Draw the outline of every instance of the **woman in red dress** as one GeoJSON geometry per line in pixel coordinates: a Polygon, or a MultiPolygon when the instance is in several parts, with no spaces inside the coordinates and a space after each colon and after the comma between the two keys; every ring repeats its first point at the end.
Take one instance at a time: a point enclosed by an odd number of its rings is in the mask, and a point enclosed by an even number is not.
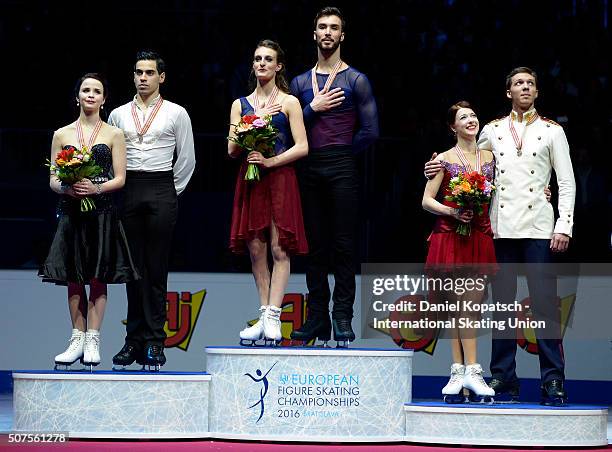
{"type": "MultiPolygon", "coordinates": [[[[497,267],[493,242],[493,238],[488,211],[488,205],[484,205],[483,212],[477,215],[470,209],[462,209],[455,203],[444,198],[451,194],[448,187],[451,178],[462,172],[477,171],[492,182],[494,175],[494,158],[490,151],[478,150],[476,140],[479,130],[478,118],[468,102],[462,101],[451,106],[448,112],[447,123],[457,140],[455,146],[436,157],[444,169],[426,184],[422,204],[424,209],[439,216],[429,239],[429,250],[425,267],[430,276],[450,277],[457,281],[468,278],[481,281],[473,291],[450,292],[439,294],[451,302],[459,299],[473,302],[472,306],[482,302],[486,285],[482,283],[487,274],[495,273],[497,267]],[[468,236],[456,232],[459,222],[470,224],[471,232],[468,236]]],[[[450,403],[463,401],[463,388],[467,388],[482,400],[494,396],[494,391],[486,385],[482,376],[483,370],[477,362],[476,328],[462,327],[461,318],[471,320],[478,319],[477,313],[464,310],[456,315],[454,328],[450,331],[453,362],[449,381],[442,391],[445,400],[450,403]]]]}
{"type": "MultiPolygon", "coordinates": [[[[281,305],[290,272],[290,255],[308,253],[298,185],[292,162],[308,154],[308,146],[300,103],[294,96],[290,95],[286,78],[284,53],[276,41],[264,40],[256,46],[252,68],[255,89],[250,95],[235,100],[231,109],[230,124],[238,124],[242,116],[253,114],[260,116],[272,115],[272,123],[278,130],[273,156],[266,158],[260,153],[254,151],[245,156],[242,148],[232,141],[228,141],[228,153],[232,158],[243,157],[236,184],[230,236],[230,249],[236,253],[249,252],[260,301],[260,314],[258,322],[240,332],[241,344],[246,341],[252,344],[261,339],[272,340],[275,344],[282,340],[280,325],[281,305]],[[244,181],[248,163],[258,164],[261,174],[261,181],[244,181]],[[274,261],[271,274],[268,265],[268,248],[274,261]]],[[[230,127],[230,138],[235,137],[234,127],[230,127]]]]}

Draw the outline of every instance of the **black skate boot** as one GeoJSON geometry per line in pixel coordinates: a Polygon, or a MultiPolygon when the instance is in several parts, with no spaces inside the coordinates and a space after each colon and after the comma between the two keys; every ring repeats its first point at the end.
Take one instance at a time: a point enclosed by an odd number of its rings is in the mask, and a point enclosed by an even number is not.
{"type": "Polygon", "coordinates": [[[337,348],[348,348],[350,342],[355,341],[355,334],[352,328],[350,318],[334,318],[332,321],[334,335],[334,339],[337,343],[337,348]]]}
{"type": "Polygon", "coordinates": [[[493,397],[495,403],[518,403],[519,399],[520,389],[520,385],[519,381],[507,382],[496,378],[492,378],[489,383],[489,387],[495,391],[495,395],[493,397]]]}
{"type": "Polygon", "coordinates": [[[563,386],[563,380],[559,379],[555,379],[544,383],[541,387],[541,404],[548,406],[563,406],[567,405],[567,394],[563,386]]]}
{"type": "Polygon", "coordinates": [[[144,359],[144,367],[149,371],[159,371],[161,367],[166,363],[166,358],[164,354],[164,349],[163,345],[157,344],[150,344],[145,348],[144,359]]]}
{"type": "Polygon", "coordinates": [[[323,342],[322,347],[328,347],[328,342],[331,336],[331,324],[329,316],[313,316],[308,318],[301,328],[293,331],[290,336],[292,341],[303,341],[302,345],[305,345],[312,340],[318,339],[323,342]]]}
{"type": "Polygon", "coordinates": [[[126,366],[128,366],[136,362],[141,365],[144,365],[143,356],[141,351],[131,344],[124,344],[123,348],[112,358],[113,364],[113,370],[118,371],[126,370],[126,366]]]}

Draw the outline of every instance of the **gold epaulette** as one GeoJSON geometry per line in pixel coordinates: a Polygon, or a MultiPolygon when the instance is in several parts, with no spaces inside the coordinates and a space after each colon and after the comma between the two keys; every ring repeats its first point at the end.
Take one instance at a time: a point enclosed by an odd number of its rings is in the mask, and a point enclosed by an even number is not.
{"type": "Polygon", "coordinates": [[[495,122],[499,122],[504,120],[508,117],[507,116],[503,116],[505,117],[498,118],[491,121],[486,125],[497,123],[495,122]]]}
{"type": "Polygon", "coordinates": [[[542,116],[539,117],[545,122],[561,127],[562,126],[553,120],[542,116]]]}

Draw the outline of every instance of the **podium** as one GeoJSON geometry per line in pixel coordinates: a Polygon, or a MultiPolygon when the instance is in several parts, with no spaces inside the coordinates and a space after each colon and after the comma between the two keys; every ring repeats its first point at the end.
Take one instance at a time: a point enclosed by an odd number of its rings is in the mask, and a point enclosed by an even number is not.
{"type": "Polygon", "coordinates": [[[440,402],[412,402],[412,350],[344,349],[309,347],[206,347],[208,373],[198,372],[14,371],[14,430],[24,432],[68,432],[69,437],[133,439],[209,438],[266,441],[332,442],[405,442],[501,446],[590,447],[607,445],[607,408],[592,406],[547,407],[530,404],[447,404],[440,402]]]}
{"type": "Polygon", "coordinates": [[[210,391],[210,436],[217,438],[284,441],[335,442],[386,442],[403,441],[405,432],[405,423],[402,407],[411,400],[412,350],[343,349],[306,347],[274,348],[252,347],[206,347],[208,370],[212,376],[210,391]]]}

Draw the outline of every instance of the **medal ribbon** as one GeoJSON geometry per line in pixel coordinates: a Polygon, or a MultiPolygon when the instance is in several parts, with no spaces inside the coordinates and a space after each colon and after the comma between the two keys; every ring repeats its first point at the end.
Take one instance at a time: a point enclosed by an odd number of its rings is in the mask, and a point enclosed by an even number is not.
{"type": "MultiPolygon", "coordinates": [[[[466,169],[466,171],[470,172],[474,171],[472,168],[463,150],[457,144],[454,149],[458,157],[462,164],[466,169]]],[[[476,169],[475,171],[480,172],[481,168],[481,154],[479,148],[476,151],[476,169]]]]}
{"type": "Polygon", "coordinates": [[[526,123],[522,133],[521,137],[519,138],[518,134],[513,124],[512,118],[512,114],[509,115],[509,128],[515,144],[517,151],[521,151],[523,140],[528,126],[534,122],[539,116],[536,111],[531,118],[526,123]]]}
{"type": "Polygon", "coordinates": [[[134,121],[136,127],[136,131],[139,137],[143,137],[150,127],[158,112],[163,104],[163,100],[160,95],[159,100],[154,107],[144,125],[142,126],[139,118],[135,101],[132,102],[132,106],[131,110],[134,121]]]}
{"type": "MultiPolygon", "coordinates": [[[[82,150],[86,145],[84,137],[83,128],[80,119],[77,119],[76,124],[76,130],[77,138],[78,142],[82,150]]],[[[102,120],[99,118],[90,136],[87,144],[87,148],[90,149],[95,141],[100,130],[102,126],[102,120]]]]}
{"type": "MultiPolygon", "coordinates": [[[[329,90],[330,87],[334,80],[342,65],[342,60],[339,59],[332,69],[324,86],[323,91],[329,90]]],[[[320,93],[317,80],[316,70],[318,66],[318,62],[311,71],[312,88],[313,92],[313,97],[320,93]]]]}
{"type": "Polygon", "coordinates": [[[260,105],[258,96],[257,95],[257,88],[253,94],[253,103],[254,113],[256,114],[257,110],[261,109],[259,108],[264,108],[267,104],[268,106],[273,105],[279,92],[279,90],[276,84],[270,95],[265,103],[260,105]]]}

